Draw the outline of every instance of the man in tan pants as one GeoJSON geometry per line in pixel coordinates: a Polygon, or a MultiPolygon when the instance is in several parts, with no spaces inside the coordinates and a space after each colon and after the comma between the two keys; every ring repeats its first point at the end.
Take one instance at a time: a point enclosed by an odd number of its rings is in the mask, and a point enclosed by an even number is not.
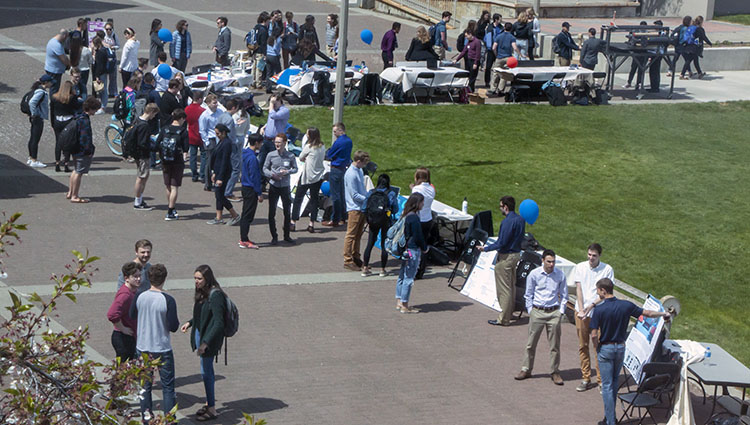
{"type": "Polygon", "coordinates": [[[489,325],[509,326],[513,310],[515,297],[516,269],[520,256],[521,244],[525,230],[525,220],[515,212],[515,199],[510,196],[505,196],[500,199],[500,209],[505,218],[501,223],[497,240],[489,245],[479,246],[479,251],[498,251],[495,267],[495,274],[497,298],[502,310],[496,320],[488,320],[489,325]]]}

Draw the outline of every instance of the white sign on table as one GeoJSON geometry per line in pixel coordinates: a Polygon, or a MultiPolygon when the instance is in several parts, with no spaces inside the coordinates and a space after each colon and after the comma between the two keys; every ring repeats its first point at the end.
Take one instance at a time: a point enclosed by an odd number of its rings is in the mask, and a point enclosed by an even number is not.
{"type": "MultiPolygon", "coordinates": [[[[624,365],[637,384],[641,383],[640,382],[643,365],[649,362],[664,324],[664,320],[662,317],[654,318],[649,318],[641,315],[637,320],[636,324],[632,329],[626,341],[624,365]]],[[[643,308],[650,310],[664,312],[663,306],[659,300],[649,294],[648,298],[644,301],[643,308]]]]}
{"type": "Polygon", "coordinates": [[[571,69],[570,67],[554,66],[552,67],[517,67],[508,69],[499,67],[493,68],[493,70],[505,75],[514,77],[519,74],[529,74],[533,75],[533,81],[542,82],[548,81],[558,74],[565,74],[564,81],[574,80],[579,75],[593,74],[593,71],[585,68],[577,68],[571,69]]]}

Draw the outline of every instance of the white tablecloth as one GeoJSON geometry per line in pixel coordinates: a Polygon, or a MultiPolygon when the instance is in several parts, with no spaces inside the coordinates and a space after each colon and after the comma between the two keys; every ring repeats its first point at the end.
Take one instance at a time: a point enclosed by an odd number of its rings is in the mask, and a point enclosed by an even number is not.
{"type": "Polygon", "coordinates": [[[469,78],[463,78],[452,81],[454,75],[458,72],[464,72],[464,69],[453,67],[442,67],[438,69],[429,69],[425,67],[390,67],[381,72],[380,77],[384,80],[394,84],[401,84],[404,94],[414,87],[418,73],[429,72],[436,74],[432,83],[432,87],[447,89],[448,88],[460,88],[467,87],[469,82],[469,78]]]}
{"type": "MultiPolygon", "coordinates": [[[[239,86],[249,86],[253,80],[252,75],[244,73],[232,74],[228,71],[212,71],[211,80],[208,85],[213,86],[213,90],[218,92],[235,82],[237,82],[239,86]]],[[[186,83],[191,87],[198,82],[207,81],[208,72],[186,76],[186,83]]]]}
{"type": "Polygon", "coordinates": [[[584,68],[571,69],[568,67],[555,66],[551,67],[517,67],[509,69],[497,67],[492,69],[510,78],[514,78],[517,74],[533,74],[533,81],[544,82],[548,81],[554,77],[557,73],[565,73],[564,81],[569,81],[574,80],[579,74],[592,74],[594,71],[584,68]]]}
{"type": "MultiPolygon", "coordinates": [[[[330,75],[329,80],[330,83],[335,86],[336,80],[336,70],[332,68],[317,66],[308,68],[306,72],[295,75],[290,78],[291,85],[278,84],[278,86],[286,89],[298,96],[300,95],[302,89],[306,86],[313,83],[313,79],[314,71],[328,71],[330,75]]],[[[347,67],[346,72],[353,72],[353,77],[345,80],[348,81],[352,79],[356,80],[360,80],[364,75],[353,67],[347,67]]]]}

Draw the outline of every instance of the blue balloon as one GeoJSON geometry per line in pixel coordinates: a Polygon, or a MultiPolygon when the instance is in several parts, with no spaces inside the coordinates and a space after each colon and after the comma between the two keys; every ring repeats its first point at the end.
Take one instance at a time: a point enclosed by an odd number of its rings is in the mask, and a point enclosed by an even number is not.
{"type": "Polygon", "coordinates": [[[172,77],[172,70],[170,66],[166,64],[160,64],[157,68],[158,75],[164,79],[170,80],[172,77]]]}
{"type": "Polygon", "coordinates": [[[363,29],[360,34],[360,37],[363,42],[369,45],[370,45],[373,40],[373,34],[371,30],[367,29],[363,29]]]}
{"type": "Polygon", "coordinates": [[[326,196],[330,196],[330,185],[329,181],[324,181],[321,185],[321,189],[322,193],[326,196]]]}
{"type": "Polygon", "coordinates": [[[166,42],[172,42],[173,38],[172,33],[168,30],[170,29],[163,28],[158,31],[158,36],[161,41],[166,42]]]}
{"type": "Polygon", "coordinates": [[[537,219],[539,215],[539,208],[537,204],[534,200],[526,199],[521,202],[519,209],[520,214],[525,220],[525,221],[531,225],[533,225],[537,219]]]}

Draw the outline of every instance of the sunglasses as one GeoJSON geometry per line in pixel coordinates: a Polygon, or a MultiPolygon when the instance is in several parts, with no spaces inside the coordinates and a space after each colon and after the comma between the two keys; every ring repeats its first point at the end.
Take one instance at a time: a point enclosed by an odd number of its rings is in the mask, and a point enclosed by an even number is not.
{"type": "Polygon", "coordinates": [[[114,29],[110,28],[105,28],[106,31],[111,31],[114,29]]]}

